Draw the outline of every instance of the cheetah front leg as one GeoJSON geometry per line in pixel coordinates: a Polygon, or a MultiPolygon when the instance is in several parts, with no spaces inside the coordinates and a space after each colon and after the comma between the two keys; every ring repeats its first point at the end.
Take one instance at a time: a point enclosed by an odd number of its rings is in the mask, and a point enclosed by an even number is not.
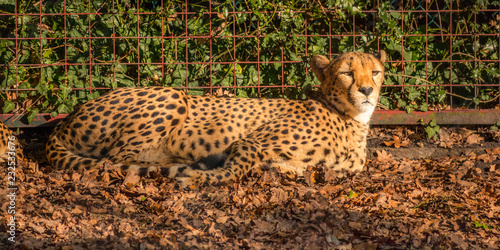
{"type": "MultiPolygon", "coordinates": [[[[303,170],[301,167],[305,163],[292,160],[292,156],[290,152],[283,152],[280,147],[271,147],[250,138],[237,141],[233,144],[228,154],[222,154],[217,157],[209,156],[210,158],[217,158],[216,164],[206,164],[207,160],[203,159],[194,164],[189,165],[181,164],[171,169],[168,177],[175,177],[182,187],[193,187],[205,183],[225,183],[238,180],[252,169],[257,168],[262,170],[272,167],[277,167],[281,172],[285,173],[288,178],[292,179],[302,175],[303,170]]],[[[214,163],[213,159],[210,162],[214,163]]]]}
{"type": "Polygon", "coordinates": [[[169,169],[169,177],[174,178],[179,182],[182,187],[188,187],[197,186],[204,183],[225,183],[238,180],[253,168],[267,164],[263,161],[266,157],[267,153],[262,151],[262,147],[257,143],[246,139],[242,139],[234,143],[233,143],[229,150],[223,153],[215,155],[211,155],[201,159],[193,164],[179,164],[169,169]]]}

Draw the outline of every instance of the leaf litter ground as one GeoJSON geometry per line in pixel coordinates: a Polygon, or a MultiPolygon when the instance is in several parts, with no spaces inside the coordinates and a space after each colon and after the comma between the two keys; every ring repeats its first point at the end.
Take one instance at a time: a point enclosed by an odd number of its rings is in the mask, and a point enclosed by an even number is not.
{"type": "MultiPolygon", "coordinates": [[[[16,243],[12,245],[5,234],[0,234],[0,245],[14,249],[39,249],[52,248],[73,249],[124,248],[151,249],[224,248],[357,249],[433,249],[438,247],[460,249],[497,249],[500,244],[500,149],[493,147],[463,154],[429,159],[401,159],[384,150],[377,150],[368,162],[365,171],[355,174],[340,174],[319,166],[309,167],[303,178],[292,179],[272,169],[262,173],[252,172],[240,182],[221,186],[204,186],[194,190],[178,188],[175,182],[160,176],[145,178],[113,171],[90,171],[83,173],[63,173],[51,170],[43,158],[43,136],[28,136],[32,138],[42,138],[40,143],[28,138],[23,141],[33,145],[26,149],[31,160],[16,172],[18,192],[16,199],[16,243]]],[[[461,147],[470,135],[454,142],[437,140],[417,140],[403,128],[375,130],[378,139],[371,138],[370,145],[397,147],[461,147]]],[[[473,132],[484,139],[472,138],[476,148],[486,141],[496,143],[492,134],[473,132]]],[[[2,214],[7,215],[7,189],[3,188],[0,200],[2,214]]],[[[0,231],[7,232],[7,216],[3,216],[0,225],[0,231]]],[[[1,168],[2,175],[6,184],[6,168],[1,168]]],[[[452,137],[441,136],[447,141],[452,137]]],[[[451,130],[443,133],[453,134],[451,130]]]]}

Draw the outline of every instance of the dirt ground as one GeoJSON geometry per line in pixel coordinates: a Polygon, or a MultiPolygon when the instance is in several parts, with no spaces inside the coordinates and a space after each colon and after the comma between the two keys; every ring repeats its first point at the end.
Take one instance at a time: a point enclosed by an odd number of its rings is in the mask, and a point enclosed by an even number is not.
{"type": "Polygon", "coordinates": [[[369,138],[369,159],[365,171],[344,176],[319,166],[310,167],[303,178],[289,179],[272,169],[262,173],[252,172],[240,182],[221,186],[204,186],[194,190],[177,188],[175,181],[159,176],[144,178],[113,171],[99,171],[63,173],[54,171],[48,166],[44,156],[44,145],[50,129],[25,129],[19,136],[30,161],[16,171],[16,192],[14,197],[7,188],[7,168],[0,168],[4,188],[0,189],[0,210],[4,216],[0,217],[0,249],[101,249],[105,248],[164,249],[222,248],[265,249],[283,248],[300,249],[500,249],[500,145],[498,132],[485,128],[442,127],[438,139],[428,140],[420,128],[394,127],[390,128],[374,127],[369,138]],[[11,219],[8,210],[15,210],[15,236],[10,235],[11,219]],[[12,196],[16,200],[12,209],[12,196]]]}

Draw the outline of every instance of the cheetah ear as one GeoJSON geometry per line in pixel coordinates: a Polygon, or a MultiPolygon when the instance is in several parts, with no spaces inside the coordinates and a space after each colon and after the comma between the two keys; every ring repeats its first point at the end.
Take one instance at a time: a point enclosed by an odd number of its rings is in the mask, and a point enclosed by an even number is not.
{"type": "Polygon", "coordinates": [[[314,73],[320,82],[323,82],[325,79],[325,70],[329,64],[330,62],[325,56],[319,55],[315,55],[311,60],[311,66],[314,73]]]}
{"type": "Polygon", "coordinates": [[[378,54],[375,55],[376,58],[383,64],[385,63],[386,57],[386,52],[384,50],[380,50],[378,54]]]}

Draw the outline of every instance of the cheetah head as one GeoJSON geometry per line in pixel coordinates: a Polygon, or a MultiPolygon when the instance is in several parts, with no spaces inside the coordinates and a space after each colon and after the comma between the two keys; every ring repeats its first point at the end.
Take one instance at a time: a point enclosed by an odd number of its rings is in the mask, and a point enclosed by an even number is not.
{"type": "Polygon", "coordinates": [[[364,53],[352,52],[342,54],[333,61],[329,61],[326,57],[319,55],[313,57],[311,63],[312,69],[316,76],[321,82],[320,90],[331,104],[340,112],[360,122],[368,123],[378,101],[381,86],[384,79],[384,64],[386,55],[385,51],[381,50],[378,55],[373,55],[364,53]]]}

